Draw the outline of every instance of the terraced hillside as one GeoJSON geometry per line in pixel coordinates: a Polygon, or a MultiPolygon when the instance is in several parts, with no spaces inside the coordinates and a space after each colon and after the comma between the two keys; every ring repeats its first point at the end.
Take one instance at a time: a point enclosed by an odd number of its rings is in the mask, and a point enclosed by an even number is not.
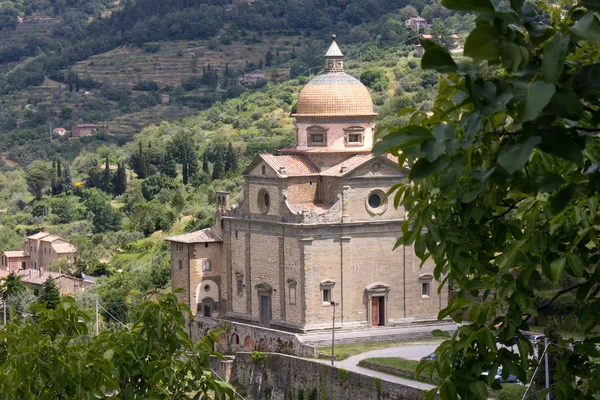
{"type": "MultiPolygon", "coordinates": [[[[143,48],[132,46],[124,46],[108,52],[91,57],[87,60],[77,63],[72,70],[81,75],[88,76],[100,81],[110,80],[116,83],[133,86],[136,82],[144,80],[152,80],[158,83],[161,87],[179,85],[183,79],[201,75],[203,66],[210,65],[222,74],[227,63],[231,72],[245,70],[249,62],[258,67],[261,61],[270,49],[275,57],[278,51],[280,64],[290,59],[294,47],[300,47],[306,41],[302,38],[293,38],[266,39],[260,43],[251,43],[237,42],[227,45],[216,45],[210,41],[182,41],[150,43],[143,48]],[[153,48],[157,51],[154,53],[146,51],[153,48]],[[196,59],[196,66],[194,69],[194,55],[196,59]]],[[[265,66],[265,72],[269,75],[276,78],[287,78],[288,68],[269,68],[265,66]]]]}

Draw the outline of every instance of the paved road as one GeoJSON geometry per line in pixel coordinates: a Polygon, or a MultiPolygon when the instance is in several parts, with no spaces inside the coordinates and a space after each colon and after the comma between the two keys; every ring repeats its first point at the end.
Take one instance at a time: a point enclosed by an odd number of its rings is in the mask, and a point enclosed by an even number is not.
{"type": "MultiPolygon", "coordinates": [[[[427,390],[434,388],[428,384],[403,378],[358,366],[359,361],[369,358],[382,357],[400,357],[412,360],[419,360],[424,356],[434,351],[441,342],[432,342],[428,343],[408,343],[404,346],[395,347],[384,349],[370,351],[354,356],[342,361],[338,361],[333,364],[337,367],[341,368],[368,376],[377,377],[384,380],[401,384],[407,386],[427,390]]],[[[330,363],[330,361],[322,360],[317,361],[324,363],[330,363]]]]}

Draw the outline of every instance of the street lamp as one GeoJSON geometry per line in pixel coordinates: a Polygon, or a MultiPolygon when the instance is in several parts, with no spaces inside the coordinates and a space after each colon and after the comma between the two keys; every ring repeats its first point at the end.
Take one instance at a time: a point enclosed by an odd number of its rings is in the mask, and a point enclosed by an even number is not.
{"type": "Polygon", "coordinates": [[[339,302],[337,302],[331,301],[330,303],[333,308],[332,328],[332,350],[331,363],[332,367],[334,365],[335,353],[334,349],[335,331],[335,307],[339,305],[339,302]]]}

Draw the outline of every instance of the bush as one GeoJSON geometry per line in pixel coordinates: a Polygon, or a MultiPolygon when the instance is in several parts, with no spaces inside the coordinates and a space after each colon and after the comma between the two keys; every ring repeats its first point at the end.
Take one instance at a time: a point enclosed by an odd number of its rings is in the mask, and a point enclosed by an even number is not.
{"type": "Polygon", "coordinates": [[[160,45],[156,44],[151,44],[153,45],[148,45],[144,47],[144,52],[153,54],[158,52],[159,50],[160,52],[160,45]]]}
{"type": "Polygon", "coordinates": [[[134,91],[158,91],[159,89],[158,85],[155,81],[151,80],[142,80],[134,85],[133,88],[134,91]]]}

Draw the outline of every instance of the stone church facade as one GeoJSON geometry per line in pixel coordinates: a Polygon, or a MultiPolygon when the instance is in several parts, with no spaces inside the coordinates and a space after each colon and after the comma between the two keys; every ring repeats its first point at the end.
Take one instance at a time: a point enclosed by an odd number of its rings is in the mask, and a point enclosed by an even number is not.
{"type": "Polygon", "coordinates": [[[336,319],[343,328],[390,326],[411,322],[436,319],[439,310],[447,305],[447,290],[438,293],[439,282],[433,278],[433,265],[430,260],[421,267],[412,247],[394,248],[404,217],[404,210],[395,208],[384,193],[408,171],[399,167],[396,159],[387,155],[375,156],[371,154],[376,116],[368,89],[356,79],[344,73],[343,56],[334,40],[326,55],[325,73],[311,80],[300,93],[296,108],[297,146],[281,150],[282,155],[262,154],[244,172],[244,201],[238,206],[229,205],[229,193],[217,193],[217,222],[212,228],[166,239],[171,242],[172,289],[183,288],[180,300],[188,304],[194,313],[273,328],[303,332],[331,327],[332,301],[339,302],[336,319]]]}

